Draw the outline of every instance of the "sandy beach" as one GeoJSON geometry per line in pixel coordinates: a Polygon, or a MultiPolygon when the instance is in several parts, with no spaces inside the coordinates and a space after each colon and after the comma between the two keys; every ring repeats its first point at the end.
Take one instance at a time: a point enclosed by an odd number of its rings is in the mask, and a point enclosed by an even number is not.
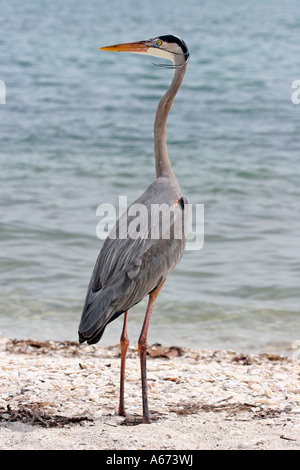
{"type": "Polygon", "coordinates": [[[300,449],[300,364],[282,356],[269,354],[247,355],[230,351],[214,351],[164,347],[157,345],[149,346],[148,367],[149,401],[150,409],[156,420],[150,425],[138,424],[141,411],[141,392],[138,354],[135,345],[129,348],[127,364],[126,401],[129,416],[126,420],[116,415],[118,405],[120,354],[119,346],[104,348],[68,342],[13,340],[2,338],[0,342],[0,450],[23,449],[48,450],[52,449],[83,450],[137,450],[240,449],[300,449]]]}

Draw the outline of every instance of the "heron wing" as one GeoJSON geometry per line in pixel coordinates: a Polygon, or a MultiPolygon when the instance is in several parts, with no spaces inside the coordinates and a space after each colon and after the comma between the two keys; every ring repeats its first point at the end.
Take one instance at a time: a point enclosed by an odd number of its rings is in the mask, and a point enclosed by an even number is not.
{"type": "Polygon", "coordinates": [[[144,224],[137,239],[130,236],[130,225],[134,220],[134,216],[128,216],[130,209],[119,219],[113,233],[117,234],[118,238],[107,238],[104,243],[99,255],[90,281],[79,329],[81,340],[88,339],[88,342],[95,342],[100,339],[106,325],[120,314],[127,310],[140,301],[163,281],[178,262],[183,252],[185,243],[184,230],[184,220],[182,216],[182,238],[174,239],[172,230],[177,216],[182,210],[181,206],[176,207],[174,219],[170,221],[170,238],[165,238],[161,230],[157,239],[149,238],[149,228],[151,224],[149,220],[152,204],[166,204],[172,206],[180,194],[176,185],[173,181],[169,182],[155,180],[140,198],[132,204],[142,204],[147,210],[144,217],[148,217],[148,224],[144,224]],[[121,238],[123,221],[127,218],[127,238],[121,238]]]}

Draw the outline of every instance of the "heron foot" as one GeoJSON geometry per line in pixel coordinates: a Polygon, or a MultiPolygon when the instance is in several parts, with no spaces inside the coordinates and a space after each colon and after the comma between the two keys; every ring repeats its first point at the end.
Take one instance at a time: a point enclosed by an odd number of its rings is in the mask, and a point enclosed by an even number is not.
{"type": "Polygon", "coordinates": [[[125,418],[121,424],[121,425],[125,425],[132,426],[142,424],[150,424],[154,421],[156,421],[160,418],[156,415],[152,415],[148,418],[144,418],[143,416],[137,415],[132,415],[126,414],[125,418]]]}

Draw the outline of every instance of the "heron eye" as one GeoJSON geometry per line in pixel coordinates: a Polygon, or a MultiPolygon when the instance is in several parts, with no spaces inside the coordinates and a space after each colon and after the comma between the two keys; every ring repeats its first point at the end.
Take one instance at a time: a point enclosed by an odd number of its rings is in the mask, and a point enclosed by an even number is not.
{"type": "Polygon", "coordinates": [[[162,41],[161,40],[157,40],[156,43],[159,47],[162,43],[162,41]]]}

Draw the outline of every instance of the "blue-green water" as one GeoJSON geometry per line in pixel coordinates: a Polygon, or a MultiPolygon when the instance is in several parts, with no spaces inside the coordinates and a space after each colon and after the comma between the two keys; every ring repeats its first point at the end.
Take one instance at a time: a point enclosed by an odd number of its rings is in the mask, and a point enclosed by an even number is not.
{"type": "MultiPolygon", "coordinates": [[[[189,68],[168,120],[168,148],[174,169],[188,202],[205,204],[205,242],[202,251],[187,251],[158,298],[151,323],[148,341],[197,347],[238,349],[244,351],[289,350],[293,341],[300,338],[300,246],[300,170],[300,106],[292,103],[292,81],[300,79],[299,35],[300,31],[300,10],[296,1],[189,0],[161,2],[74,0],[32,1],[11,0],[0,4],[0,79],[6,83],[6,104],[0,104],[1,225],[0,334],[4,336],[61,339],[76,339],[81,310],[90,276],[102,242],[96,236],[96,207],[103,202],[117,203],[119,195],[127,195],[130,203],[154,180],[153,123],[158,101],[169,85],[173,72],[152,66],[152,58],[128,54],[103,53],[96,49],[100,46],[149,38],[164,34],[177,34],[185,40],[191,53],[189,68]]],[[[146,300],[130,311],[129,334],[132,341],[137,340],[146,306],[146,300]]],[[[120,317],[108,327],[102,345],[118,342],[122,321],[120,317]]]]}

